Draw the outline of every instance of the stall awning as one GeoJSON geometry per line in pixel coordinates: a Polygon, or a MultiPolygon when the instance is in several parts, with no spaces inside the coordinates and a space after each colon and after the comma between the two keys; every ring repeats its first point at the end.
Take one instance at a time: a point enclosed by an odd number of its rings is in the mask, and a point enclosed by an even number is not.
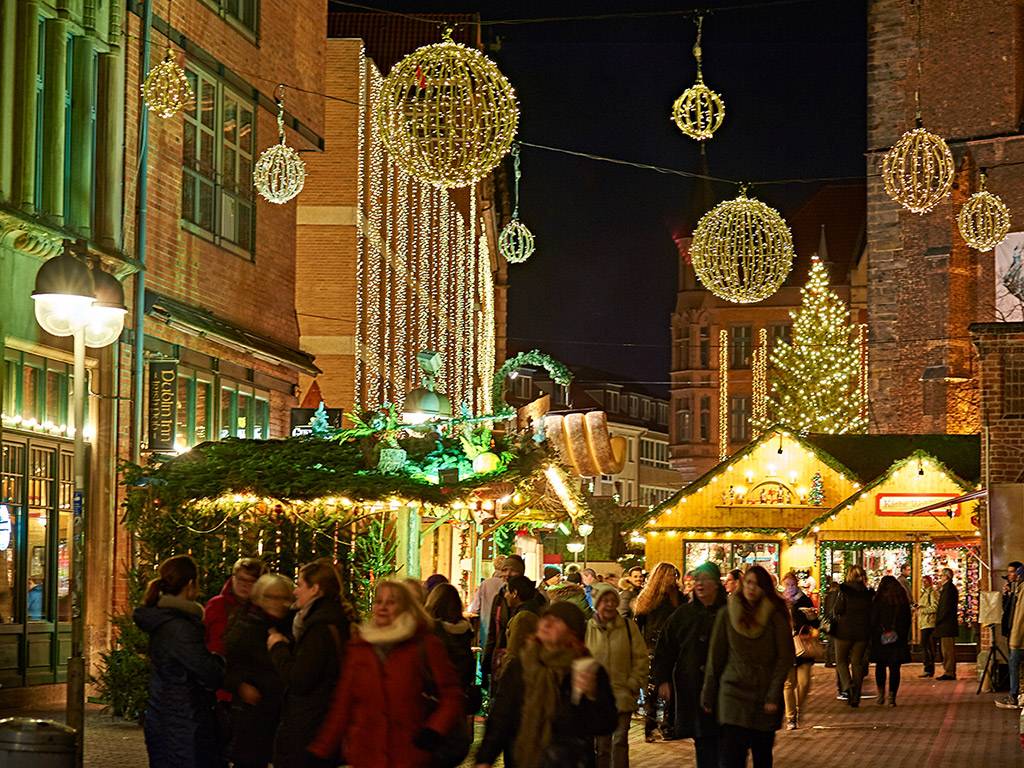
{"type": "Polygon", "coordinates": [[[177,330],[216,342],[232,349],[250,354],[258,359],[315,376],[321,372],[314,362],[313,356],[231,323],[204,309],[198,308],[152,291],[146,291],[146,314],[151,317],[177,330]]]}

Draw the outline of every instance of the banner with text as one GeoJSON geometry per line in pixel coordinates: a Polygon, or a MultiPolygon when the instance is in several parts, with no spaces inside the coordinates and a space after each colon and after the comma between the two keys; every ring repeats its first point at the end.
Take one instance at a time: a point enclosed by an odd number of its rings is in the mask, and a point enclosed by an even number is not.
{"type": "Polygon", "coordinates": [[[149,363],[148,450],[155,452],[171,452],[175,450],[175,445],[177,406],[177,362],[172,360],[154,360],[149,363]]]}

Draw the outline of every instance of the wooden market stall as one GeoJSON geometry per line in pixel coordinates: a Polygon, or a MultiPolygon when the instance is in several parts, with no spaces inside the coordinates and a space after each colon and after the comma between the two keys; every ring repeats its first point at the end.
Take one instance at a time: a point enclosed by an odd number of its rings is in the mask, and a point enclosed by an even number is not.
{"type": "Polygon", "coordinates": [[[977,435],[796,435],[775,427],[632,523],[633,538],[643,539],[648,567],[664,559],[687,571],[710,559],[724,570],[761,564],[778,576],[790,570],[808,573],[820,587],[828,578],[841,578],[846,567],[854,563],[864,566],[873,585],[885,574],[898,575],[901,564],[912,563],[912,581],[917,590],[922,574],[934,574],[943,567],[952,567],[962,595],[962,620],[966,625],[976,620],[979,583],[976,557],[980,536],[974,501],[923,514],[911,514],[918,508],[974,490],[980,478],[980,444],[977,435]]]}

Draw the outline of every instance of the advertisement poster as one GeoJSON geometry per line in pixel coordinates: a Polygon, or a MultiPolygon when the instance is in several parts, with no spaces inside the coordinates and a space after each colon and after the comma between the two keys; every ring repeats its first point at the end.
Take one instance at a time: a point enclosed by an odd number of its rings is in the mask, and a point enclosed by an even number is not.
{"type": "Polygon", "coordinates": [[[1024,232],[1015,232],[1010,234],[995,248],[995,317],[998,322],[1024,322],[1024,262],[1024,232]]]}

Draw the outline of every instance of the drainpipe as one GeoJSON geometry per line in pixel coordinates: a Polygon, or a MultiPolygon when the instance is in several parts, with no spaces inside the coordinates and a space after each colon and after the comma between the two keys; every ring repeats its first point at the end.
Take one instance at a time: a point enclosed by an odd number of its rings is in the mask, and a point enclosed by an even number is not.
{"type": "MultiPolygon", "coordinates": [[[[132,462],[140,464],[143,426],[144,376],[144,335],[146,255],[147,241],[148,145],[148,133],[149,111],[140,99],[138,159],[136,230],[136,256],[140,267],[136,274],[134,306],[133,397],[132,462]]],[[[150,68],[150,61],[153,0],[144,0],[142,55],[140,71],[144,82],[150,68]]]]}

